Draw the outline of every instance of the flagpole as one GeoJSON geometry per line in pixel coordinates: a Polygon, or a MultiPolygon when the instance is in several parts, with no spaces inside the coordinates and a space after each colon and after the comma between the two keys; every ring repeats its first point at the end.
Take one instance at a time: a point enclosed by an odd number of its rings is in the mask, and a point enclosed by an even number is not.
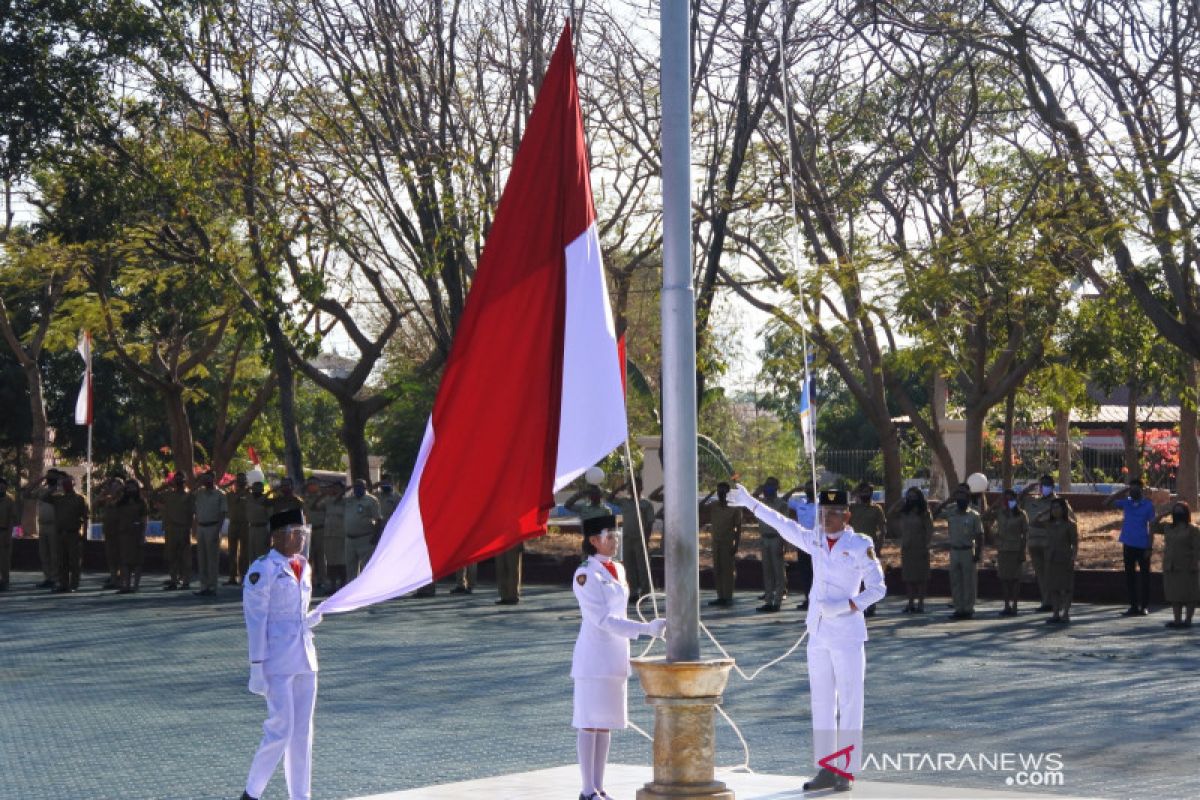
{"type": "Polygon", "coordinates": [[[690,142],[690,0],[665,0],[661,5],[661,60],[663,228],[662,354],[663,366],[663,439],[665,526],[664,539],[668,627],[667,662],[699,661],[698,527],[695,317],[695,302],[692,273],[690,142]]]}

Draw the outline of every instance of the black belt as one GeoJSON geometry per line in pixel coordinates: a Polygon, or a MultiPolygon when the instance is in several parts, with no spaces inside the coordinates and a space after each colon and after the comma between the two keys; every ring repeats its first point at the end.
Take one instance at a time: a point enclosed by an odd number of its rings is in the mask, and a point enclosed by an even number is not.
{"type": "Polygon", "coordinates": [[[971,545],[961,546],[956,546],[952,545],[950,549],[961,551],[973,550],[975,548],[971,545]]]}
{"type": "Polygon", "coordinates": [[[371,536],[375,534],[372,532],[367,532],[369,533],[354,535],[347,535],[346,538],[352,539],[356,539],[363,538],[367,536],[371,536]]]}
{"type": "Polygon", "coordinates": [[[218,520],[219,521],[203,522],[197,522],[197,525],[207,527],[209,526],[220,525],[222,521],[218,520]]]}

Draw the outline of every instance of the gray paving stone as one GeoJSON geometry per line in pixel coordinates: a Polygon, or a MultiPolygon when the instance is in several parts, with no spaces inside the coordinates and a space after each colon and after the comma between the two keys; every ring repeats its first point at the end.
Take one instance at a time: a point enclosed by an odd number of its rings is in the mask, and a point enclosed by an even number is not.
{"type": "MultiPolygon", "coordinates": [[[[18,573],[13,590],[0,596],[0,797],[30,800],[201,800],[237,797],[262,724],[264,704],[246,691],[245,637],[237,590],[224,587],[216,601],[158,591],[155,576],[146,578],[147,591],[129,597],[98,592],[101,575],[87,575],[83,592],[64,597],[30,589],[34,573],[18,573]]],[[[1200,798],[1200,711],[1196,679],[1200,660],[1200,629],[1180,634],[1163,629],[1166,611],[1141,619],[1118,618],[1119,606],[1080,606],[1069,630],[1043,625],[1039,614],[1001,620],[988,602],[975,621],[950,623],[938,612],[914,619],[897,613],[900,603],[888,599],[872,623],[868,648],[867,753],[1060,753],[1064,761],[1062,795],[1151,798],[1200,798]]],[[[400,601],[328,620],[316,631],[322,667],[316,725],[314,788],[317,798],[346,798],[569,764],[574,761],[569,661],[579,613],[566,588],[530,587],[520,607],[496,607],[493,592],[400,601]]],[[[810,771],[807,686],[802,650],[752,683],[733,678],[724,704],[751,744],[751,767],[765,773],[804,775],[810,771]]],[[[799,611],[755,617],[748,595],[734,610],[705,615],[712,629],[749,670],[781,653],[802,631],[799,611]]],[[[1004,790],[1003,776],[990,771],[881,771],[863,777],[886,781],[1004,790]]],[[[614,736],[613,763],[647,764],[649,745],[631,730],[614,736]]],[[[719,722],[718,763],[740,764],[742,751],[731,729],[719,722]]],[[[631,718],[648,730],[653,720],[635,680],[630,689],[631,718]]],[[[278,774],[265,795],[271,800],[287,796],[278,774]]]]}

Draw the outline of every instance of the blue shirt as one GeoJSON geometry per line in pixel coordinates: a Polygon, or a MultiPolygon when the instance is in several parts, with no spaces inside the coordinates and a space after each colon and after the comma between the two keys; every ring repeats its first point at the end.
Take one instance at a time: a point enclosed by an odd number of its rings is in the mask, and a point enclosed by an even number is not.
{"type": "Polygon", "coordinates": [[[1113,502],[1114,507],[1122,509],[1124,516],[1119,537],[1119,541],[1127,546],[1146,549],[1150,547],[1150,525],[1155,518],[1155,508],[1152,502],[1145,498],[1135,501],[1126,497],[1113,502]]]}
{"type": "Polygon", "coordinates": [[[788,500],[788,507],[796,513],[797,520],[801,526],[811,529],[815,528],[815,517],[817,504],[808,502],[804,495],[794,496],[788,500]]]}

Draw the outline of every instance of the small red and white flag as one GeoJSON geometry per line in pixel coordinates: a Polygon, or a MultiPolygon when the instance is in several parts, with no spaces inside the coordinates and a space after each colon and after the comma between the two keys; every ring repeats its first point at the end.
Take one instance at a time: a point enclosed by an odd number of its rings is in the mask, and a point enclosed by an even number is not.
{"type": "Polygon", "coordinates": [[[94,422],[93,407],[92,339],[89,331],[84,330],[81,335],[77,350],[85,362],[85,370],[75,409],[75,424],[89,426],[94,422]]]}
{"type": "Polygon", "coordinates": [[[464,310],[409,485],[362,574],[319,606],[322,613],[347,611],[405,594],[461,567],[495,555],[544,532],[554,493],[624,442],[627,428],[617,343],[602,264],[568,24],[553,55],[502,196],[464,310]]]}

